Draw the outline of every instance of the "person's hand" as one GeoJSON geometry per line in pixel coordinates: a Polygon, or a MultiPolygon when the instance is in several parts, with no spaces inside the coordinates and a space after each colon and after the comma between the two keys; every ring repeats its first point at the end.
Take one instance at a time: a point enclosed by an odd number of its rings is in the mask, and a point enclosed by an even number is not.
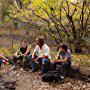
{"type": "Polygon", "coordinates": [[[9,59],[6,59],[6,61],[9,61],[9,59]]]}
{"type": "Polygon", "coordinates": [[[40,59],[37,58],[32,60],[36,63],[40,63],[37,61],[40,59]]]}
{"type": "Polygon", "coordinates": [[[19,55],[15,56],[17,58],[20,56],[17,56],[19,55]]]}
{"type": "Polygon", "coordinates": [[[36,58],[36,60],[38,63],[41,58],[37,57],[39,58],[36,58]]]}
{"type": "Polygon", "coordinates": [[[38,56],[38,59],[42,59],[43,57],[44,56],[40,56],[39,58],[38,56]]]}
{"type": "Polygon", "coordinates": [[[32,55],[32,59],[35,59],[34,55],[32,55]]]}
{"type": "Polygon", "coordinates": [[[34,55],[32,55],[32,60],[35,62],[37,62],[37,58],[36,60],[34,55]]]}
{"type": "Polygon", "coordinates": [[[27,54],[22,54],[23,57],[27,56],[25,55],[27,54]]]}
{"type": "Polygon", "coordinates": [[[55,60],[51,63],[57,63],[58,61],[59,60],[55,60]]]}
{"type": "Polygon", "coordinates": [[[10,60],[6,58],[7,59],[3,59],[3,63],[6,64],[8,64],[6,63],[10,60]]]}
{"type": "Polygon", "coordinates": [[[37,61],[38,61],[39,58],[34,59],[37,61]]]}

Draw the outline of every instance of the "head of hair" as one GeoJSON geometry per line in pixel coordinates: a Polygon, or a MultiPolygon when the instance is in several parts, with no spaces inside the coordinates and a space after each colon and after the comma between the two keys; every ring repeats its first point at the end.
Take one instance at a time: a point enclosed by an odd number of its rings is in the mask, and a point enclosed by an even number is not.
{"type": "Polygon", "coordinates": [[[27,41],[26,40],[22,40],[21,43],[27,43],[27,41]]]}
{"type": "Polygon", "coordinates": [[[43,45],[44,43],[44,38],[45,37],[41,36],[36,37],[39,39],[41,44],[43,45]]]}
{"type": "Polygon", "coordinates": [[[65,43],[62,43],[60,46],[60,48],[64,49],[66,52],[68,48],[68,45],[65,43]]]}

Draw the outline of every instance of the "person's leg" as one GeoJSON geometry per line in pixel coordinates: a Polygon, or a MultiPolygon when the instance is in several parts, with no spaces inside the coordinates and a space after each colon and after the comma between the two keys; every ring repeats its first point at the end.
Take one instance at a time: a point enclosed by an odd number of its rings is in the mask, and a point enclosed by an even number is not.
{"type": "Polygon", "coordinates": [[[30,58],[31,54],[27,56],[27,67],[30,68],[31,68],[30,58]]]}
{"type": "Polygon", "coordinates": [[[0,60],[0,68],[2,64],[3,63],[1,59],[0,60]]]}
{"type": "Polygon", "coordinates": [[[42,73],[46,73],[47,71],[47,63],[50,63],[50,60],[45,58],[43,58],[42,60],[41,58],[42,64],[41,71],[42,73]]]}
{"type": "Polygon", "coordinates": [[[15,56],[13,56],[13,64],[16,65],[17,63],[17,59],[19,59],[15,56]]]}
{"type": "Polygon", "coordinates": [[[23,69],[27,69],[28,67],[28,65],[30,61],[29,55],[27,55],[27,56],[23,58],[23,60],[22,65],[23,69]]]}
{"type": "Polygon", "coordinates": [[[24,56],[23,58],[23,56],[19,56],[18,61],[17,59],[17,63],[21,68],[22,66],[24,56]]]}
{"type": "MultiPolygon", "coordinates": [[[[37,66],[36,68],[36,64],[32,58],[32,55],[30,55],[30,61],[33,73],[35,70],[36,72],[37,66]]],[[[34,57],[37,58],[37,56],[34,57]]]]}
{"type": "Polygon", "coordinates": [[[66,75],[67,68],[69,68],[71,64],[68,62],[62,62],[61,65],[61,74],[60,78],[64,79],[65,77],[65,73],[66,75]]]}
{"type": "Polygon", "coordinates": [[[56,63],[52,63],[51,66],[51,71],[55,71],[56,70],[56,66],[57,64],[61,65],[61,63],[57,62],[56,63]]]}

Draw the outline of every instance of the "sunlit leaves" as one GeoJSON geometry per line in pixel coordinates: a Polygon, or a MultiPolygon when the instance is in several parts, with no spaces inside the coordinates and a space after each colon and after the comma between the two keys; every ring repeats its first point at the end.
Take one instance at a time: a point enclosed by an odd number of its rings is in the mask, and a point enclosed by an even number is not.
{"type": "Polygon", "coordinates": [[[83,37],[81,37],[80,36],[84,36],[83,35],[82,29],[85,28],[85,30],[87,26],[85,27],[85,26],[89,21],[89,11],[90,13],[89,8],[90,8],[88,4],[89,4],[89,0],[88,0],[84,2],[82,1],[84,0],[21,0],[23,4],[23,8],[21,9],[15,1],[16,0],[14,0],[14,4],[12,5],[11,6],[10,12],[12,17],[15,18],[17,18],[23,21],[24,22],[28,22],[33,23],[44,26],[45,27],[47,27],[47,30],[53,35],[51,36],[56,38],[55,39],[60,39],[60,41],[63,36],[66,41],[67,37],[71,40],[70,41],[74,40],[74,38],[73,38],[75,35],[76,34],[77,39],[79,40],[83,37]],[[83,2],[84,4],[84,9],[83,6],[83,2]],[[78,39],[79,36],[80,37],[80,38],[78,39]],[[51,28],[51,33],[50,31],[51,28]],[[83,9],[83,13],[82,11],[83,9]],[[87,19],[88,17],[88,21],[87,19]],[[86,22],[87,20],[87,23],[86,22]],[[57,38],[56,37],[57,35],[57,38]]]}

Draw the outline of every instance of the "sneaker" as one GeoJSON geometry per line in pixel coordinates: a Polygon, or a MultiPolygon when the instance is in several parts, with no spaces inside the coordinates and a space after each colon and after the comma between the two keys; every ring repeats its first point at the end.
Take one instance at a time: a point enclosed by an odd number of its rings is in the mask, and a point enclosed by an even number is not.
{"type": "Polygon", "coordinates": [[[60,78],[59,81],[60,82],[62,82],[60,83],[64,82],[64,79],[60,78]]]}
{"type": "Polygon", "coordinates": [[[40,72],[39,75],[42,75],[46,73],[40,72]]]}
{"type": "Polygon", "coordinates": [[[61,74],[59,81],[59,82],[63,83],[61,82],[64,82],[65,76],[62,76],[61,74]]]}
{"type": "Polygon", "coordinates": [[[36,72],[38,70],[36,69],[34,70],[32,70],[31,73],[36,72]]]}
{"type": "Polygon", "coordinates": [[[16,70],[17,68],[18,67],[14,65],[11,69],[12,70],[16,70]]]}
{"type": "Polygon", "coordinates": [[[21,67],[20,71],[24,71],[23,67],[22,69],[21,67]]]}
{"type": "Polygon", "coordinates": [[[64,82],[65,77],[64,76],[60,76],[59,82],[62,83],[64,82]]]}

